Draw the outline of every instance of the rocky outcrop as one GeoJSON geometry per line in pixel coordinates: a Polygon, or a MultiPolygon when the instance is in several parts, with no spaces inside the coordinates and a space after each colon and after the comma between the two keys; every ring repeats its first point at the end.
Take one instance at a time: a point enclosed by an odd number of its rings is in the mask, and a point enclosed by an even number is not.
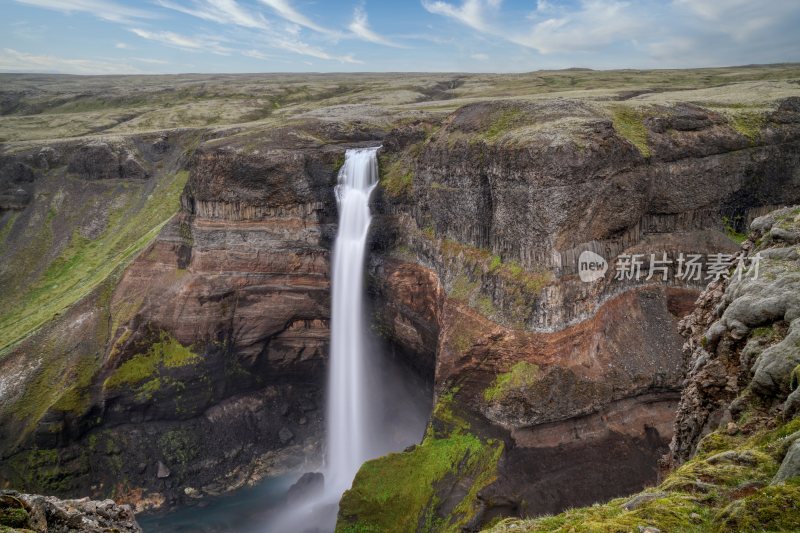
{"type": "Polygon", "coordinates": [[[797,226],[798,208],[781,209],[757,219],[752,223],[751,240],[744,245],[751,258],[759,257],[757,273],[712,284],[703,294],[695,311],[682,322],[682,329],[688,340],[684,346],[688,362],[687,384],[684,390],[676,422],[676,434],[671,445],[671,464],[680,464],[694,454],[699,440],[722,424],[734,424],[733,419],[741,416],[751,403],[759,400],[771,404],[779,402],[786,418],[792,418],[797,412],[796,397],[790,394],[797,384],[793,373],[800,363],[797,340],[800,312],[800,275],[797,269],[800,259],[794,246],[800,241],[797,226]]]}
{"type": "Polygon", "coordinates": [[[100,141],[94,141],[79,147],[71,156],[68,162],[67,171],[84,178],[93,180],[104,179],[146,179],[148,174],[132,152],[122,150],[100,141]]]}
{"type": "Polygon", "coordinates": [[[25,494],[14,491],[0,490],[0,528],[4,531],[46,533],[98,533],[110,531],[116,531],[120,533],[141,533],[141,529],[135,519],[132,509],[126,505],[117,505],[113,500],[93,501],[88,498],[67,500],[60,500],[55,497],[25,494]]]}

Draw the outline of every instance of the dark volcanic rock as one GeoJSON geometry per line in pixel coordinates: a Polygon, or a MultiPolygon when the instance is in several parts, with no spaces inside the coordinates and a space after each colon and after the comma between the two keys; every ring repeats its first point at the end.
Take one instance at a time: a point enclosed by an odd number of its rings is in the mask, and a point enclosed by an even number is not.
{"type": "Polygon", "coordinates": [[[146,179],[149,175],[132,153],[125,151],[101,141],[94,141],[80,147],[74,151],[68,162],[68,171],[86,179],[146,179]]]}
{"type": "Polygon", "coordinates": [[[286,501],[287,505],[292,505],[309,501],[321,494],[324,488],[324,474],[316,472],[309,472],[302,475],[289,489],[286,496],[286,501]]]}

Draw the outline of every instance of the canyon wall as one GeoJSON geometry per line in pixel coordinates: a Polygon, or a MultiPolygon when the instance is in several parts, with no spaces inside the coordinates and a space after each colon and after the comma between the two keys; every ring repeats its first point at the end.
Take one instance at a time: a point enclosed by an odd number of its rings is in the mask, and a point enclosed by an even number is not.
{"type": "MultiPolygon", "coordinates": [[[[169,507],[225,492],[319,459],[329,317],[329,251],[335,228],[334,178],[346,147],[382,143],[381,186],[375,195],[369,290],[372,325],[390,351],[434,384],[436,403],[426,436],[417,447],[366,464],[342,502],[339,527],[384,526],[393,519],[413,530],[428,527],[477,529],[497,516],[548,513],[634,491],[657,479],[657,459],[668,449],[685,372],[678,325],[708,280],[678,281],[673,264],[668,280],[613,280],[614,258],[619,253],[733,253],[739,248],[731,238],[767,207],[800,200],[800,104],[796,98],[779,101],[753,136],[739,130],[723,115],[691,104],[664,105],[643,116],[611,118],[586,103],[563,100],[467,104],[451,114],[400,121],[388,128],[332,121],[299,123],[258,132],[210,130],[202,138],[153,135],[100,146],[86,140],[4,155],[3,220],[17,240],[38,223],[64,220],[44,254],[52,263],[14,271],[48,270],[98,253],[97,264],[113,266],[90,290],[7,345],[0,362],[3,396],[0,483],[18,488],[65,495],[111,496],[143,509],[169,507]],[[130,205],[139,206],[162,196],[159,185],[180,174],[173,215],[152,222],[153,237],[136,235],[141,246],[102,255],[96,246],[74,250],[71,220],[53,199],[62,191],[111,186],[135,192],[130,205]],[[584,283],[575,271],[577,258],[586,249],[603,255],[611,266],[604,278],[584,283]],[[377,496],[392,493],[391,506],[377,496]],[[50,162],[51,150],[66,155],[50,162]]],[[[118,227],[125,236],[131,211],[102,210],[76,231],[88,237],[118,227]]],[[[85,212],[93,212],[93,198],[115,193],[93,188],[85,196],[85,212]]],[[[47,287],[70,287],[55,271],[47,287]]]]}
{"type": "MultiPolygon", "coordinates": [[[[1,479],[6,486],[57,494],[107,496],[133,504],[137,510],[166,507],[225,492],[318,460],[322,427],[324,370],[329,334],[329,247],[336,212],[332,189],[339,149],[321,150],[285,149],[275,142],[266,152],[243,154],[240,146],[213,148],[205,147],[171,169],[187,168],[190,177],[179,198],[180,209],[131,263],[122,265],[87,296],[9,350],[2,360],[4,393],[1,479]]],[[[71,171],[57,166],[32,183],[33,195],[40,194],[54,173],[71,171]]],[[[82,158],[92,171],[78,179],[105,179],[97,158],[82,158]]],[[[165,180],[158,172],[154,177],[133,179],[165,180]]],[[[116,214],[98,217],[101,224],[116,214]]]]}
{"type": "Polygon", "coordinates": [[[678,280],[677,255],[737,253],[736,238],[752,219],[772,207],[800,199],[800,100],[788,99],[777,105],[756,137],[745,136],[718,113],[687,104],[660,107],[652,116],[639,117],[642,137],[631,139],[617,123],[597,114],[591,106],[568,101],[541,103],[481,103],[464,106],[439,124],[415,123],[392,131],[384,141],[382,195],[376,203],[384,218],[378,223],[373,270],[376,296],[388,301],[375,306],[380,331],[410,350],[432,334],[418,325],[434,315],[439,328],[436,353],[424,355],[424,363],[434,365],[438,402],[427,438],[406,460],[430,464],[436,446],[451,450],[454,473],[434,477],[433,490],[421,499],[406,495],[410,488],[386,489],[373,472],[396,469],[404,460],[393,456],[367,465],[341,503],[339,527],[389,527],[370,494],[390,490],[400,507],[415,509],[404,528],[476,529],[499,515],[533,516],[631,493],[658,480],[658,462],[674,435],[673,422],[684,378],[684,358],[678,326],[709,279],[678,280]],[[619,253],[673,258],[665,282],[659,272],[650,280],[645,266],[640,280],[614,280],[614,262],[619,253]],[[586,249],[604,256],[610,270],[598,281],[584,283],[577,274],[577,258],[586,249]],[[475,436],[496,454],[458,446],[465,434],[475,436]],[[489,458],[478,468],[460,468],[483,453],[489,458]]]}

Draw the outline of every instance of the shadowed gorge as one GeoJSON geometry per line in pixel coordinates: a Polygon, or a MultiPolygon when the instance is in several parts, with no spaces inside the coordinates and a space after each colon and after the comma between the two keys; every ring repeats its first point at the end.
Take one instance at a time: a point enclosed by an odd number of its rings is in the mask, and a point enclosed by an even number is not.
{"type": "MultiPolygon", "coordinates": [[[[769,531],[792,531],[798,516],[775,512],[796,499],[797,368],[797,212],[800,190],[800,67],[787,65],[680,71],[546,71],[515,75],[374,74],[117,77],[91,78],[5,74],[0,122],[0,484],[0,507],[34,513],[36,495],[114,500],[119,521],[140,517],[145,531],[176,531],[207,516],[210,531],[255,531],[285,523],[285,511],[319,499],[333,483],[336,495],[325,500],[319,532],[578,531],[749,531],[761,521],[769,531]],[[758,281],[682,277],[677,260],[658,271],[649,257],[703,256],[763,257],[758,281]],[[646,260],[637,279],[616,276],[617,257],[638,255],[646,260]],[[579,261],[588,251],[606,261],[607,272],[586,282],[579,261]],[[348,184],[361,196],[355,216],[345,219],[348,184]],[[340,354],[361,359],[364,365],[337,370],[340,354]],[[358,246],[348,250],[337,238],[350,229],[358,246]],[[189,103],[198,107],[190,121],[178,111],[189,103]]],[[[85,502],[79,513],[95,516],[85,502]]]]}

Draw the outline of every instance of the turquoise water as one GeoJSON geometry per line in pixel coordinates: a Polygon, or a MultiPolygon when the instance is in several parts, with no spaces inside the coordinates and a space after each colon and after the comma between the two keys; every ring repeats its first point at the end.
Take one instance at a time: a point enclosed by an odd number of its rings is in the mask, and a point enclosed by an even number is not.
{"type": "Polygon", "coordinates": [[[198,506],[183,507],[173,512],[156,515],[137,515],[137,520],[146,533],[262,533],[273,515],[277,514],[284,502],[285,496],[289,488],[297,479],[296,475],[267,479],[255,487],[242,489],[233,493],[216,498],[202,500],[198,506]]]}

